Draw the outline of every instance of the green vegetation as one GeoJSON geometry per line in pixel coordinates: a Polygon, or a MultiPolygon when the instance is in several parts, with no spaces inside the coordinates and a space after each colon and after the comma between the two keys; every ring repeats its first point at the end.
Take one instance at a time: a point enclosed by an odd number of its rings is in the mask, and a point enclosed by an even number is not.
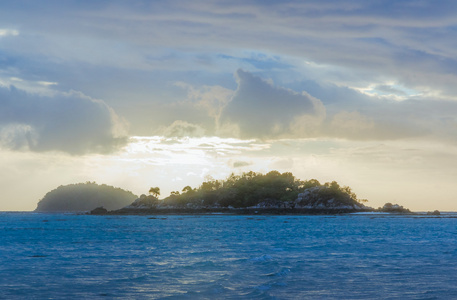
{"type": "Polygon", "coordinates": [[[88,182],[84,183],[72,184],[64,186],[61,186],[47,193],[39,202],[36,211],[41,212],[65,212],[88,211],[101,206],[109,210],[119,209],[129,204],[138,197],[129,191],[128,191],[103,184],[99,185],[94,182],[88,182]]]}
{"type": "Polygon", "coordinates": [[[159,199],[156,197],[152,195],[149,195],[147,196],[143,194],[141,196],[132,203],[131,202],[130,206],[135,207],[144,207],[142,206],[150,207],[154,206],[158,204],[159,204],[159,199]]]}
{"type": "MultiPolygon", "coordinates": [[[[382,208],[378,208],[378,211],[393,213],[410,213],[412,212],[408,209],[398,204],[386,203],[382,208]]],[[[439,214],[439,210],[438,213],[434,212],[434,214],[439,214]]]]}
{"type": "Polygon", "coordinates": [[[348,186],[341,187],[336,181],[330,183],[320,184],[318,180],[314,179],[303,181],[296,178],[290,172],[282,173],[276,171],[272,171],[266,174],[257,173],[252,171],[238,175],[231,174],[226,180],[208,180],[202,183],[199,188],[194,189],[189,186],[184,187],[181,193],[177,191],[172,192],[171,195],[163,200],[162,204],[178,207],[183,207],[191,205],[198,206],[225,207],[231,206],[237,208],[255,206],[265,202],[274,203],[288,203],[292,203],[297,200],[299,194],[311,189],[315,187],[313,195],[317,194],[318,201],[325,201],[329,200],[343,204],[351,204],[363,202],[367,200],[357,200],[357,197],[348,186]]]}
{"type": "Polygon", "coordinates": [[[160,195],[160,188],[158,187],[151,187],[149,190],[149,194],[156,198],[160,195]]]}

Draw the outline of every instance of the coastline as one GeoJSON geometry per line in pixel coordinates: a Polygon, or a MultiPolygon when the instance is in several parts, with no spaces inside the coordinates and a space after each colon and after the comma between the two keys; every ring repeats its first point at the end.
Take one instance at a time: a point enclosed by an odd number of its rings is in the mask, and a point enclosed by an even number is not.
{"type": "MultiPolygon", "coordinates": [[[[95,209],[88,213],[91,215],[200,215],[213,214],[236,215],[336,215],[356,213],[360,213],[379,212],[379,211],[371,209],[348,209],[343,208],[329,209],[285,208],[197,208],[193,209],[185,208],[123,208],[115,211],[107,211],[95,209]]],[[[398,214],[415,214],[413,213],[398,212],[398,214]]]]}

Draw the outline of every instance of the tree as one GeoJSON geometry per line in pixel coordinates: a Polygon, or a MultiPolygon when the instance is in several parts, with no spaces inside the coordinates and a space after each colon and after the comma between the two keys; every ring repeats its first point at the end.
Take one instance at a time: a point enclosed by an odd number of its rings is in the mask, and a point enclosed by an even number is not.
{"type": "Polygon", "coordinates": [[[158,187],[151,187],[149,190],[149,194],[157,198],[160,194],[160,188],[158,187]]]}
{"type": "Polygon", "coordinates": [[[336,181],[332,181],[331,183],[328,182],[324,184],[326,186],[331,189],[331,190],[336,191],[340,190],[340,186],[336,181]]]}
{"type": "Polygon", "coordinates": [[[304,181],[300,183],[300,190],[303,191],[309,188],[311,188],[321,186],[320,182],[316,179],[309,179],[311,180],[304,181]]]}
{"type": "Polygon", "coordinates": [[[186,194],[192,193],[194,190],[191,188],[193,187],[187,186],[183,188],[182,192],[186,194]]]}
{"type": "Polygon", "coordinates": [[[278,205],[292,205],[297,198],[299,193],[303,193],[307,189],[318,187],[323,187],[313,191],[319,195],[318,196],[326,201],[332,199],[345,205],[349,205],[355,201],[357,201],[356,196],[349,187],[341,186],[335,181],[321,185],[318,180],[314,179],[303,181],[295,178],[293,174],[289,172],[281,173],[277,171],[271,171],[266,174],[258,173],[251,171],[239,175],[231,174],[226,180],[216,180],[210,177],[197,188],[194,189],[189,186],[184,187],[181,194],[174,192],[163,201],[174,205],[184,206],[190,203],[197,205],[225,207],[231,206],[236,207],[250,207],[264,202],[279,203],[278,205]]]}

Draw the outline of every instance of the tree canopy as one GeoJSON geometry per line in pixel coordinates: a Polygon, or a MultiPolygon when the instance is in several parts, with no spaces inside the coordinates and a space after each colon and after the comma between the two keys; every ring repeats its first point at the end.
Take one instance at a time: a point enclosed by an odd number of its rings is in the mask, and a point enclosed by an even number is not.
{"type": "Polygon", "coordinates": [[[290,172],[281,173],[277,171],[272,171],[266,174],[258,173],[250,171],[239,175],[232,174],[224,180],[218,180],[210,179],[202,183],[199,187],[194,189],[187,185],[181,192],[174,192],[168,197],[164,199],[163,204],[178,206],[183,206],[191,204],[200,206],[241,207],[247,207],[254,206],[264,201],[278,201],[282,202],[295,201],[300,193],[302,193],[306,190],[315,187],[322,187],[319,191],[321,198],[338,199],[345,203],[352,202],[358,202],[357,197],[348,186],[342,187],[335,181],[329,183],[321,184],[318,180],[314,179],[303,181],[298,179],[290,172]]]}
{"type": "Polygon", "coordinates": [[[160,194],[160,188],[158,187],[151,187],[149,190],[149,194],[153,196],[154,197],[158,197],[160,194]]]}

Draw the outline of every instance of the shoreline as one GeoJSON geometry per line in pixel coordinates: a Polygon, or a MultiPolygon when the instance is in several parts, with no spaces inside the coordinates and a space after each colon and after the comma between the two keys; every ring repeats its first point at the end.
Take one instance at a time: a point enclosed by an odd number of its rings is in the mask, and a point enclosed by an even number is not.
{"type": "MultiPolygon", "coordinates": [[[[317,209],[293,208],[295,209],[287,208],[198,208],[194,209],[184,208],[142,208],[138,209],[130,208],[123,208],[115,211],[104,211],[95,209],[87,213],[91,215],[203,215],[212,214],[235,215],[338,215],[356,213],[382,213],[382,211],[367,209],[355,210],[357,209],[317,209]]],[[[409,215],[413,215],[416,213],[410,212],[392,212],[390,213],[409,215]]]]}

